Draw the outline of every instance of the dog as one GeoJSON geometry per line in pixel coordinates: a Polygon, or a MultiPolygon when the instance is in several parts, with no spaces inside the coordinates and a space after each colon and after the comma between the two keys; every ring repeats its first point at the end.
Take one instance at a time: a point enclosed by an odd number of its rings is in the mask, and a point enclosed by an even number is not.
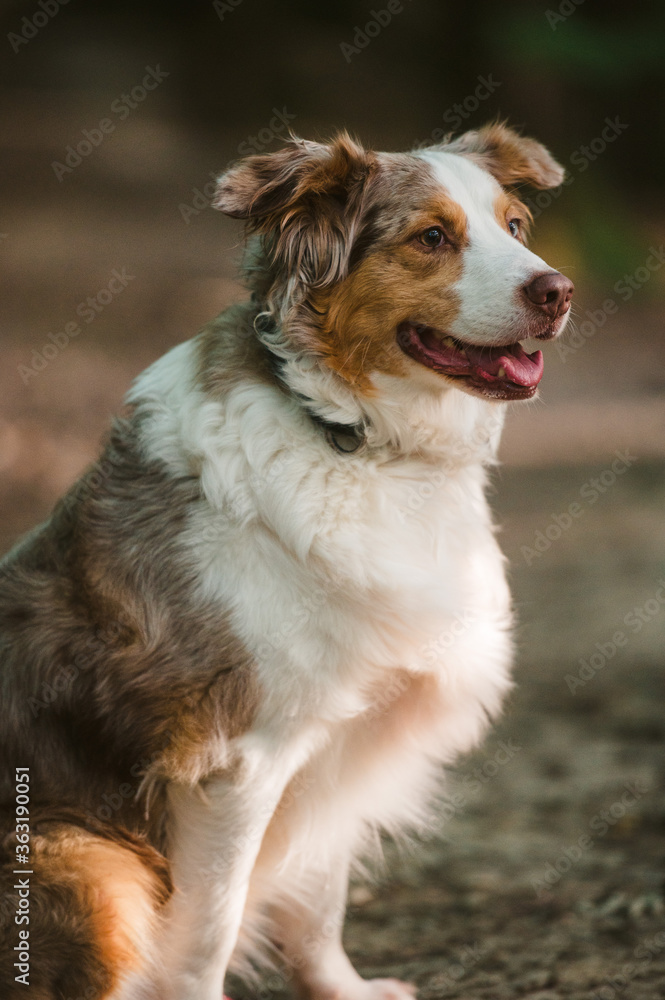
{"type": "Polygon", "coordinates": [[[497,123],[405,154],[369,152],[342,131],[326,144],[292,137],[280,152],[247,157],[220,176],[214,206],[247,226],[245,276],[251,295],[151,365],[136,381],[101,456],[39,526],[4,558],[0,580],[0,633],[3,850],[2,996],[19,998],[28,982],[34,999],[220,1000],[228,967],[249,976],[264,963],[280,963],[298,996],[315,1000],[406,1000],[414,988],[393,979],[362,980],[341,946],[349,870],[376,847],[380,831],[404,837],[427,826],[440,791],[443,766],[478,743],[510,687],[511,601],[485,493],[487,470],[495,461],[506,402],[533,399],[543,372],[542,352],[526,353],[519,341],[557,337],[567,320],[574,285],[525,246],[530,214],[516,193],[518,186],[557,187],[564,172],[541,144],[497,123]]]}

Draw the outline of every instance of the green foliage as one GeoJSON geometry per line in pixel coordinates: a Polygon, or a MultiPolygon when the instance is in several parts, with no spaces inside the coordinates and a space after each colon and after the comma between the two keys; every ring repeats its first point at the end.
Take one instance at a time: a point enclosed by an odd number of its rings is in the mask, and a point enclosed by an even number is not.
{"type": "Polygon", "coordinates": [[[551,8],[526,14],[523,9],[501,9],[501,16],[488,20],[486,36],[491,45],[509,45],[519,59],[577,83],[587,82],[606,87],[613,92],[625,84],[639,81],[652,74],[662,72],[664,53],[665,8],[654,4],[651,14],[602,22],[591,20],[584,8],[580,7],[562,21],[548,20],[548,13],[558,17],[558,6],[554,3],[551,8]]]}

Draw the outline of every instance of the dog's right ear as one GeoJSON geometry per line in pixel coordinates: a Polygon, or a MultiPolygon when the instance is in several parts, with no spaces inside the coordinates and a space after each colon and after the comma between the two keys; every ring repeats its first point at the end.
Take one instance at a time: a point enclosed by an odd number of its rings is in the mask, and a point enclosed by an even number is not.
{"type": "Polygon", "coordinates": [[[258,228],[264,228],[261,220],[275,220],[290,208],[305,202],[312,206],[315,199],[333,198],[344,204],[354,187],[366,177],[369,163],[369,155],[345,133],[340,133],[329,145],[292,137],[287,147],[274,153],[250,156],[233,166],[219,178],[213,206],[231,217],[249,220],[258,228]]]}
{"type": "Polygon", "coordinates": [[[271,235],[271,253],[273,260],[280,260],[290,274],[299,277],[306,285],[322,287],[340,279],[345,273],[355,225],[359,216],[366,181],[375,164],[375,159],[345,133],[339,133],[329,145],[292,138],[287,147],[272,154],[250,156],[229,169],[219,179],[213,206],[230,216],[246,220],[248,229],[271,235]]]}
{"type": "Polygon", "coordinates": [[[212,203],[213,207],[232,217],[252,221],[254,225],[258,222],[284,210],[295,200],[306,179],[323,159],[323,146],[302,140],[292,140],[288,147],[271,154],[250,156],[234,165],[218,178],[217,187],[212,203]]]}

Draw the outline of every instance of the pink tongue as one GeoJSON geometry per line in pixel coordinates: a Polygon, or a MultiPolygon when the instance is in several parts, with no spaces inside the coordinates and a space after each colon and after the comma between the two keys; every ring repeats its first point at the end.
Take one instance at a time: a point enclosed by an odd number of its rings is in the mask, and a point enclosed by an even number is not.
{"type": "Polygon", "coordinates": [[[476,374],[488,379],[499,378],[505,378],[521,386],[537,386],[543,376],[543,353],[539,350],[530,355],[525,352],[519,343],[507,346],[490,348],[481,348],[474,345],[465,345],[466,354],[476,374]],[[498,372],[502,366],[505,372],[505,376],[499,376],[498,372]]]}
{"type": "Polygon", "coordinates": [[[431,329],[419,329],[418,334],[429,355],[437,361],[437,367],[452,374],[472,374],[489,382],[508,381],[524,387],[536,387],[543,376],[543,359],[541,350],[530,355],[525,352],[519,343],[498,347],[483,347],[465,343],[463,352],[455,347],[446,347],[431,329]],[[505,374],[498,375],[502,367],[505,374]]]}

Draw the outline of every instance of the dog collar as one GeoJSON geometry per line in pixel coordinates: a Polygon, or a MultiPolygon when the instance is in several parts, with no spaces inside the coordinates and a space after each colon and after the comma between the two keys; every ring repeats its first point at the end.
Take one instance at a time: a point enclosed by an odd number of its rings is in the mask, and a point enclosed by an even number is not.
{"type": "Polygon", "coordinates": [[[289,396],[296,399],[305,411],[313,423],[322,431],[326,441],[333,450],[340,454],[350,455],[360,453],[367,445],[365,423],[348,424],[329,422],[312,410],[313,401],[303,394],[291,390],[282,374],[283,361],[268,349],[268,362],[280,388],[289,396]]]}

